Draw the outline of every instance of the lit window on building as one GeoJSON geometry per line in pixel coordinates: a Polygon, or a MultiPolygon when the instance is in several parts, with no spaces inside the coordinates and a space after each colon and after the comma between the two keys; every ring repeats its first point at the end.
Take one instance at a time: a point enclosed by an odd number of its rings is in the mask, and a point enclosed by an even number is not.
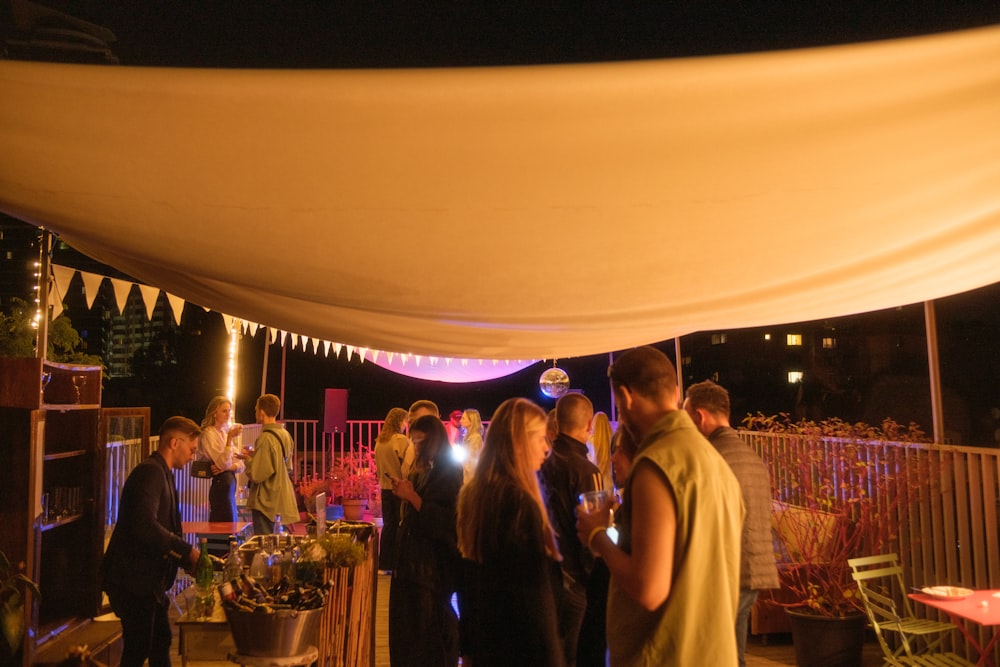
{"type": "Polygon", "coordinates": [[[786,334],[786,345],[791,346],[802,346],[802,334],[786,334]]]}
{"type": "Polygon", "coordinates": [[[793,384],[801,382],[803,379],[803,371],[789,371],[787,374],[788,379],[788,383],[793,384]]]}
{"type": "Polygon", "coordinates": [[[719,334],[712,334],[711,339],[711,345],[720,345],[726,343],[726,334],[723,333],[719,334]]]}
{"type": "Polygon", "coordinates": [[[832,337],[824,337],[822,340],[822,347],[826,349],[831,349],[836,348],[836,339],[832,337]]]}
{"type": "Polygon", "coordinates": [[[769,333],[765,333],[763,337],[765,341],[770,341],[771,339],[771,334],[769,333]]]}

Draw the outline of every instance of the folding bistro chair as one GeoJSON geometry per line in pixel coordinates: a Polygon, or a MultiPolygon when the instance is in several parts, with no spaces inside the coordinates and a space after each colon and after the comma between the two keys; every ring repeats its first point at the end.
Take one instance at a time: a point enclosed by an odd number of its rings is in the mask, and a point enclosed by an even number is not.
{"type": "Polygon", "coordinates": [[[856,581],[871,626],[883,651],[885,664],[925,667],[971,665],[967,660],[953,653],[940,651],[941,642],[958,627],[952,623],[919,618],[912,611],[897,554],[892,554],[855,558],[848,561],[852,569],[852,577],[856,581]],[[894,633],[899,638],[899,646],[893,651],[884,633],[894,633]]]}

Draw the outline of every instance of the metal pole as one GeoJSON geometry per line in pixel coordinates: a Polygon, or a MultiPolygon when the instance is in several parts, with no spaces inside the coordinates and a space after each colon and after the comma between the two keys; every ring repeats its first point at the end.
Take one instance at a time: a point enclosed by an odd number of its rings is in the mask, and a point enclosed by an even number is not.
{"type": "MultiPolygon", "coordinates": [[[[611,407],[610,419],[617,424],[618,418],[616,411],[615,397],[613,387],[613,386],[609,377],[610,403],[611,407]]],[[[613,365],[614,361],[613,352],[609,352],[609,368],[613,365]]]]}
{"type": "Polygon", "coordinates": [[[282,345],[281,375],[280,378],[280,402],[279,419],[283,420],[285,405],[285,389],[286,367],[287,350],[286,346],[282,345]]]}
{"type": "Polygon", "coordinates": [[[46,229],[42,229],[39,252],[39,264],[37,305],[39,317],[37,323],[35,357],[45,359],[47,355],[47,340],[49,320],[49,294],[51,283],[51,259],[52,233],[46,229]]]}
{"type": "Polygon", "coordinates": [[[934,301],[924,301],[924,307],[929,373],[931,405],[934,443],[944,444],[944,429],[940,373],[938,351],[938,343],[934,301]]]}
{"type": "Polygon", "coordinates": [[[270,329],[264,326],[264,344],[263,357],[262,378],[260,395],[266,394],[266,388],[268,371],[270,339],[270,329]]]}
{"type": "Polygon", "coordinates": [[[679,403],[683,404],[684,393],[681,350],[681,340],[679,336],[675,338],[675,348],[676,368],[678,392],[678,397],[679,403]]]}

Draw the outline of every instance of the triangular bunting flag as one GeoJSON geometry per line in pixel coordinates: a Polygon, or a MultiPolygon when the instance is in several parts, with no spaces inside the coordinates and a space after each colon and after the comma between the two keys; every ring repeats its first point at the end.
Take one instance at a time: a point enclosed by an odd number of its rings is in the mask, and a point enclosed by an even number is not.
{"type": "Polygon", "coordinates": [[[93,308],[94,301],[99,292],[101,284],[105,278],[104,276],[92,273],[80,271],[80,274],[84,283],[85,297],[88,309],[93,308]]]}
{"type": "Polygon", "coordinates": [[[224,327],[226,332],[232,332],[235,320],[235,316],[225,314],[221,314],[224,323],[224,327]]]}
{"type": "Polygon", "coordinates": [[[331,345],[332,345],[330,341],[323,340],[322,345],[323,343],[324,352],[325,356],[329,356],[330,349],[331,345]]]}
{"type": "Polygon", "coordinates": [[[350,362],[355,350],[354,346],[348,345],[346,347],[347,360],[350,362]]]}
{"type": "Polygon", "coordinates": [[[377,361],[379,354],[379,350],[371,350],[372,359],[372,363],[377,363],[377,361]]]}
{"type": "Polygon", "coordinates": [[[299,336],[298,334],[292,333],[290,334],[291,338],[291,345],[292,349],[294,349],[298,346],[299,336]]]}
{"type": "Polygon", "coordinates": [[[155,287],[143,284],[137,284],[141,293],[147,316],[147,319],[151,320],[153,315],[157,300],[160,290],[155,287]]]}
{"type": "Polygon", "coordinates": [[[118,309],[119,315],[122,315],[127,305],[128,298],[134,283],[123,280],[110,278],[115,296],[115,302],[118,309]]]}
{"type": "Polygon", "coordinates": [[[173,313],[174,319],[177,326],[180,326],[183,309],[185,301],[183,298],[167,293],[166,294],[167,298],[173,313]]]}
{"type": "Polygon", "coordinates": [[[59,295],[67,295],[73,276],[77,271],[74,269],[53,264],[52,269],[53,282],[59,295]]]}
{"type": "Polygon", "coordinates": [[[335,343],[333,344],[334,348],[334,354],[335,358],[338,357],[343,346],[339,343],[335,343]]]}

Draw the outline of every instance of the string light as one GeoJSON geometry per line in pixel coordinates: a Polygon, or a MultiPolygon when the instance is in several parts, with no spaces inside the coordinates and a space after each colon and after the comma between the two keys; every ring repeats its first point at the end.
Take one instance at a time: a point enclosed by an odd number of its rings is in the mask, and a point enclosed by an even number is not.
{"type": "Polygon", "coordinates": [[[227,378],[227,395],[231,401],[232,409],[231,415],[235,415],[236,401],[236,374],[238,357],[239,327],[239,321],[234,319],[230,327],[229,336],[227,378]]]}
{"type": "MultiPolygon", "coordinates": [[[[40,259],[33,262],[33,274],[34,283],[33,288],[34,296],[33,300],[35,305],[35,312],[31,322],[31,328],[37,330],[40,325],[41,319],[41,307],[40,303],[41,283],[41,263],[40,259]]],[[[40,253],[45,251],[40,243],[40,253]]]]}

